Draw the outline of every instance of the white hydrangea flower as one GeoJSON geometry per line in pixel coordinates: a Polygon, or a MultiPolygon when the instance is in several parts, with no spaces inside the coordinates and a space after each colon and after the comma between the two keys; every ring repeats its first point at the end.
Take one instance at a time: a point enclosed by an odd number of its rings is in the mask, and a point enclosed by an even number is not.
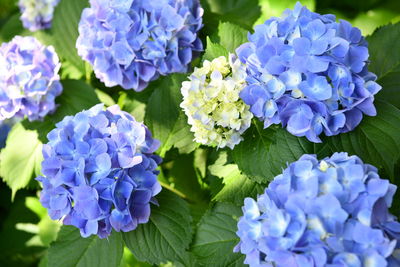
{"type": "Polygon", "coordinates": [[[51,26],[54,10],[60,0],[19,0],[19,4],[20,10],[22,14],[21,19],[23,26],[31,31],[37,31],[37,30],[50,28],[51,26]]]}
{"type": "Polygon", "coordinates": [[[188,123],[192,126],[190,131],[194,132],[196,142],[207,145],[216,146],[220,148],[227,147],[232,148],[242,140],[241,134],[250,127],[252,116],[249,106],[242,101],[239,96],[240,91],[245,87],[246,70],[243,64],[233,54],[229,54],[229,61],[223,56],[217,58],[211,61],[205,60],[201,68],[195,68],[194,72],[189,76],[189,80],[182,83],[181,92],[183,96],[183,101],[180,105],[188,117],[188,123]]]}

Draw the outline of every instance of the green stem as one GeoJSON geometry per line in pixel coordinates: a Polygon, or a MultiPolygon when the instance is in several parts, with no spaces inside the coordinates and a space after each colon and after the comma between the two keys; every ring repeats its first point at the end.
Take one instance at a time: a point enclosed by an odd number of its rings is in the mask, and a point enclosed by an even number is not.
{"type": "Polygon", "coordinates": [[[189,198],[183,193],[169,185],[170,184],[168,184],[164,182],[160,181],[158,182],[162,185],[161,186],[170,191],[174,193],[180,197],[190,202],[189,198]]]}
{"type": "Polygon", "coordinates": [[[91,67],[88,62],[85,61],[85,74],[86,82],[90,84],[91,80],[91,67]]]}

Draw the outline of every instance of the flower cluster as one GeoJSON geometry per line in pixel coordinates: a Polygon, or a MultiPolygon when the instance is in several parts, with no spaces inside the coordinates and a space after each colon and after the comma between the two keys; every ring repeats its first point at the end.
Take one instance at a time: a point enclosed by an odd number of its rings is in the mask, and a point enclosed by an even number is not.
{"type": "Polygon", "coordinates": [[[243,209],[244,215],[239,221],[237,233],[241,240],[236,249],[246,255],[245,263],[255,266],[275,266],[279,267],[290,266],[387,266],[388,261],[396,261],[393,255],[398,240],[400,236],[400,225],[388,211],[397,187],[388,181],[380,178],[375,167],[364,163],[356,156],[349,156],[345,153],[336,153],[331,157],[318,162],[314,155],[303,155],[298,161],[293,163],[272,181],[264,193],[258,197],[257,202],[251,198],[246,198],[243,209]]]}
{"type": "Polygon", "coordinates": [[[376,110],[373,104],[374,96],[381,88],[375,81],[377,77],[373,73],[369,72],[367,66],[369,54],[366,42],[358,28],[354,28],[346,21],[335,22],[335,15],[321,15],[314,13],[297,3],[293,11],[287,9],[282,18],[274,17],[268,20],[264,24],[256,26],[254,34],[249,36],[249,42],[244,44],[237,49],[238,57],[246,64],[248,75],[247,81],[248,85],[242,92],[240,96],[250,107],[254,115],[264,122],[265,127],[280,123],[291,133],[297,136],[306,136],[311,142],[320,142],[319,135],[323,132],[329,136],[353,130],[361,121],[364,114],[371,116],[376,115],[376,110]]]}
{"type": "Polygon", "coordinates": [[[52,22],[54,10],[56,6],[60,0],[19,0],[19,4],[20,10],[22,14],[21,19],[23,26],[31,31],[37,31],[37,30],[50,28],[52,22]]]}
{"type": "Polygon", "coordinates": [[[130,114],[122,111],[115,105],[103,111],[103,105],[99,104],[89,110],[80,112],[73,117],[69,116],[65,117],[48,135],[49,142],[43,146],[43,153],[42,172],[44,176],[36,178],[43,184],[43,190],[40,197],[41,204],[48,209],[49,214],[52,219],[63,219],[64,224],[77,226],[84,238],[94,233],[102,238],[107,237],[113,228],[117,231],[130,231],[136,228],[138,224],[147,222],[150,215],[150,202],[156,203],[154,196],[160,192],[161,187],[157,180],[157,167],[162,159],[152,153],[159,147],[159,142],[153,138],[149,130],[142,123],[136,122],[130,114]]]}
{"type": "Polygon", "coordinates": [[[198,0],[118,0],[114,1],[102,0],[90,0],[91,7],[84,10],[79,25],[79,37],[77,41],[78,54],[92,65],[96,76],[109,87],[119,85],[126,89],[143,90],[149,82],[155,79],[159,76],[177,72],[186,72],[187,66],[191,61],[194,52],[202,51],[202,44],[196,33],[202,26],[202,16],[203,12],[198,0]]]}
{"type": "Polygon", "coordinates": [[[194,72],[189,76],[190,81],[186,81],[182,83],[181,91],[183,95],[183,101],[180,106],[183,108],[188,118],[188,123],[192,125],[191,130],[195,135],[195,141],[201,143],[222,148],[226,146],[232,148],[242,140],[241,134],[250,126],[253,115],[249,110],[249,107],[239,98],[239,94],[246,84],[245,82],[246,74],[244,66],[234,55],[229,55],[229,62],[224,55],[211,61],[205,60],[201,68],[196,68],[194,72]]]}
{"type": "Polygon", "coordinates": [[[62,93],[62,87],[58,73],[60,66],[59,59],[52,46],[46,47],[33,37],[23,37],[17,36],[9,42],[2,44],[0,48],[0,121],[14,117],[23,117],[27,116],[30,121],[35,120],[39,120],[56,109],[55,98],[62,93]]]}

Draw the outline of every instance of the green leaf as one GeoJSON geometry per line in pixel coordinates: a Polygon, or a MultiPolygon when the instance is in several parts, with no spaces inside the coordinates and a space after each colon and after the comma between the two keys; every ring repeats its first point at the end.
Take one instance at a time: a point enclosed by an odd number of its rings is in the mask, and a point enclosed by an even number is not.
{"type": "Polygon", "coordinates": [[[123,233],[123,237],[127,246],[132,252],[136,259],[153,264],[158,264],[163,262],[172,261],[181,262],[185,264],[189,262],[189,255],[187,251],[192,238],[191,233],[191,218],[188,205],[185,201],[165,189],[156,197],[159,203],[159,207],[152,206],[150,219],[148,223],[139,225],[135,230],[127,233],[123,233]]]}
{"type": "Polygon", "coordinates": [[[2,25],[0,33],[0,41],[3,42],[7,42],[11,40],[14,36],[19,35],[24,35],[28,33],[23,27],[20,18],[20,13],[17,13],[12,16],[2,25]]]}
{"type": "Polygon", "coordinates": [[[244,266],[244,256],[239,253],[233,253],[234,246],[239,242],[239,238],[234,234],[237,230],[237,220],[241,213],[240,208],[232,204],[224,203],[217,203],[214,207],[205,214],[199,224],[198,227],[192,248],[193,252],[202,266],[224,267],[227,266],[244,266]]]}
{"type": "Polygon", "coordinates": [[[55,241],[62,222],[52,220],[49,216],[46,209],[43,207],[38,198],[34,197],[27,197],[25,200],[25,204],[27,208],[34,212],[41,219],[37,225],[38,229],[38,235],[41,242],[43,246],[49,246],[51,242],[55,241]]]}
{"type": "Polygon", "coordinates": [[[117,103],[121,109],[129,113],[134,116],[137,121],[144,121],[146,110],[146,108],[149,98],[154,91],[153,83],[157,84],[157,80],[156,82],[151,83],[149,87],[145,90],[141,92],[136,92],[132,90],[126,91],[120,91],[117,103]]]}
{"type": "Polygon", "coordinates": [[[218,29],[218,39],[216,43],[220,44],[223,48],[225,48],[228,52],[235,53],[236,48],[245,43],[249,41],[247,37],[248,31],[237,25],[233,24],[229,22],[223,22],[219,24],[218,29]]]}
{"type": "Polygon", "coordinates": [[[398,71],[400,66],[400,49],[398,49],[400,46],[400,23],[396,23],[385,26],[378,29],[370,36],[366,39],[369,43],[370,61],[369,70],[375,73],[378,77],[380,79],[394,71],[398,71]],[[390,55],[388,55],[388,51],[390,51],[390,55]]]}
{"type": "Polygon", "coordinates": [[[189,199],[193,202],[202,202],[206,200],[207,196],[202,189],[196,174],[194,167],[194,157],[193,153],[188,155],[180,155],[173,161],[168,164],[168,169],[164,172],[167,177],[168,181],[172,184],[174,188],[181,192],[189,199]]]}
{"type": "Polygon", "coordinates": [[[13,127],[10,132],[6,142],[6,147],[1,151],[0,166],[0,175],[2,178],[12,190],[12,198],[14,198],[15,194],[18,190],[26,187],[33,176],[39,175],[40,166],[42,159],[42,144],[38,138],[38,134],[34,131],[25,129],[21,123],[17,123],[13,127]]]}
{"type": "Polygon", "coordinates": [[[83,73],[85,72],[85,68],[84,63],[77,53],[76,46],[76,41],[79,34],[78,31],[78,23],[79,23],[82,11],[85,7],[89,6],[88,0],[61,0],[55,9],[53,23],[52,21],[51,34],[52,42],[60,58],[68,61],[73,64],[83,73]]]}
{"type": "Polygon", "coordinates": [[[251,29],[253,24],[257,20],[260,15],[260,7],[258,4],[258,0],[202,0],[202,5],[206,10],[204,21],[208,21],[208,17],[217,17],[217,19],[224,21],[228,21],[237,24],[246,28],[247,29],[251,29]],[[209,12],[213,13],[215,14],[209,14],[209,12]]]}
{"type": "Polygon", "coordinates": [[[309,141],[304,137],[300,138],[291,134],[284,129],[274,126],[272,126],[264,130],[261,123],[257,121],[244,135],[244,141],[237,145],[232,152],[233,159],[241,171],[250,178],[260,183],[265,183],[273,179],[276,175],[280,174],[287,164],[297,160],[302,154],[316,154],[320,157],[328,155],[330,151],[326,144],[315,144],[309,141]]]}
{"type": "Polygon", "coordinates": [[[32,239],[36,237],[32,233],[19,230],[17,227],[22,224],[30,224],[38,222],[38,216],[25,206],[25,198],[28,192],[25,190],[20,190],[16,195],[14,202],[11,202],[11,191],[2,182],[0,186],[1,210],[1,217],[0,242],[0,249],[3,253],[0,253],[0,266],[14,267],[29,266],[36,266],[36,263],[44,252],[45,248],[40,246],[31,245],[32,239]]]}
{"type": "Polygon", "coordinates": [[[181,84],[186,78],[186,74],[175,74],[163,78],[157,81],[156,88],[150,97],[146,108],[145,123],[149,128],[155,138],[161,141],[161,145],[159,149],[159,154],[163,157],[167,151],[173,147],[177,148],[182,153],[188,153],[192,151],[196,148],[196,143],[193,142],[194,137],[190,131],[190,127],[186,121],[186,117],[179,106],[182,100],[182,96],[180,92],[181,84]]]}
{"type": "Polygon", "coordinates": [[[397,107],[398,108],[400,108],[400,66],[399,64],[398,68],[393,70],[378,80],[378,82],[382,87],[381,91],[377,94],[376,99],[378,99],[389,103],[397,107]]]}
{"type": "Polygon", "coordinates": [[[133,255],[127,247],[124,247],[124,250],[122,260],[119,266],[120,267],[151,267],[153,266],[144,262],[140,262],[135,259],[133,255]]]}
{"type": "Polygon", "coordinates": [[[380,7],[369,11],[361,13],[355,18],[352,22],[353,27],[357,27],[361,30],[363,35],[368,35],[373,33],[375,29],[376,29],[380,26],[388,24],[392,21],[398,16],[398,12],[394,10],[391,10],[385,7],[380,7]]]}
{"type": "Polygon", "coordinates": [[[370,59],[371,62],[368,69],[378,75],[378,82],[383,88],[377,95],[375,98],[386,101],[394,105],[398,108],[400,108],[400,96],[399,92],[400,88],[400,52],[398,48],[400,45],[400,23],[392,25],[388,25],[378,29],[370,36],[367,39],[369,43],[370,59]],[[391,51],[388,57],[386,51],[391,51]]]}
{"type": "Polygon", "coordinates": [[[55,114],[51,117],[53,121],[57,122],[62,120],[65,116],[70,115],[74,115],[79,112],[85,109],[88,109],[100,102],[94,90],[91,86],[84,82],[80,80],[62,80],[63,89],[63,93],[58,97],[56,101],[59,106],[55,114]]]}
{"type": "Polygon", "coordinates": [[[67,267],[103,267],[118,266],[121,261],[123,253],[123,241],[120,233],[114,232],[106,239],[101,239],[96,236],[91,236],[87,238],[83,238],[81,237],[78,229],[72,226],[63,226],[60,231],[57,239],[50,247],[48,251],[48,266],[67,267]]]}
{"type": "Polygon", "coordinates": [[[351,132],[328,138],[327,140],[334,151],[345,151],[362,158],[366,163],[370,163],[378,168],[383,168],[386,174],[393,180],[395,175],[394,172],[394,166],[399,158],[400,144],[400,110],[393,106],[385,102],[376,100],[375,103],[378,115],[374,117],[365,116],[359,126],[351,132]]]}
{"type": "Polygon", "coordinates": [[[228,51],[226,48],[219,44],[215,43],[214,44],[208,36],[207,39],[207,44],[205,52],[202,59],[211,61],[216,58],[222,56],[228,57],[229,52],[228,51]]]}
{"type": "Polygon", "coordinates": [[[97,89],[95,89],[95,92],[97,96],[100,101],[100,102],[104,103],[106,107],[112,106],[116,104],[113,98],[105,92],[101,90],[97,89]]]}
{"type": "Polygon", "coordinates": [[[209,170],[211,174],[218,177],[223,179],[224,187],[214,196],[213,200],[224,202],[229,202],[233,203],[237,205],[243,205],[243,201],[245,197],[255,197],[262,192],[266,186],[253,181],[244,175],[242,175],[236,164],[228,163],[228,155],[226,151],[220,153],[219,157],[214,164],[209,166],[209,170]]]}

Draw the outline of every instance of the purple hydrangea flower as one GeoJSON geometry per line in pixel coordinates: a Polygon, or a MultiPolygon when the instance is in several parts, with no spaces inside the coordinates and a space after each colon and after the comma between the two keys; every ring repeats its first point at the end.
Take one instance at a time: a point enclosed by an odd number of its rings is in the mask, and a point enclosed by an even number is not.
{"type": "Polygon", "coordinates": [[[202,43],[196,34],[202,26],[203,10],[197,0],[90,0],[91,7],[84,9],[79,26],[79,35],[77,43],[78,54],[92,65],[96,76],[109,87],[119,85],[126,89],[143,90],[149,82],[158,78],[159,76],[177,72],[186,72],[188,65],[191,61],[193,54],[202,50],[202,43]]]}
{"type": "Polygon", "coordinates": [[[26,116],[31,121],[36,120],[40,120],[48,114],[56,110],[55,98],[62,93],[62,87],[58,73],[60,66],[59,59],[52,46],[46,47],[33,37],[25,37],[17,36],[7,43],[3,43],[0,47],[0,121],[14,117],[18,117],[22,118],[26,116]]]}
{"type": "Polygon", "coordinates": [[[335,153],[329,158],[318,161],[315,155],[304,155],[297,161],[291,164],[269,184],[264,193],[258,197],[257,201],[251,198],[245,198],[242,216],[239,221],[237,234],[240,238],[240,242],[234,249],[246,255],[245,263],[253,267],[260,266],[274,266],[279,267],[296,266],[300,267],[335,266],[368,266],[375,267],[400,265],[388,265],[388,262],[396,262],[400,250],[394,249],[399,246],[397,241],[400,237],[400,224],[394,216],[389,213],[388,209],[391,205],[396,186],[392,184],[387,180],[380,178],[375,167],[364,163],[356,156],[349,156],[345,153],[335,153]]]}
{"type": "Polygon", "coordinates": [[[51,27],[53,16],[54,10],[60,0],[19,0],[19,7],[22,14],[20,18],[25,28],[33,32],[42,29],[46,29],[51,27]]]}
{"type": "Polygon", "coordinates": [[[375,94],[382,88],[375,81],[377,77],[372,73],[368,71],[368,53],[367,42],[362,36],[360,30],[351,26],[349,22],[342,20],[336,23],[334,15],[321,15],[310,11],[297,2],[294,11],[286,10],[281,19],[274,17],[268,20],[264,24],[256,26],[254,34],[249,35],[249,42],[244,44],[237,49],[237,53],[242,62],[246,64],[248,76],[248,86],[242,91],[241,96],[245,103],[251,106],[251,111],[264,123],[264,127],[268,127],[272,124],[281,124],[291,133],[297,136],[306,136],[311,142],[321,142],[319,136],[323,131],[328,137],[353,130],[362,120],[363,114],[371,116],[376,115],[376,110],[373,103],[375,94]]]}
{"type": "Polygon", "coordinates": [[[37,178],[44,186],[39,200],[48,210],[50,217],[55,220],[63,219],[64,224],[73,225],[80,229],[81,235],[85,237],[95,234],[102,238],[108,237],[113,227],[116,231],[130,231],[136,228],[138,224],[147,222],[150,215],[150,203],[156,203],[154,196],[160,192],[161,187],[157,179],[158,172],[156,169],[162,158],[152,153],[159,147],[159,142],[153,138],[146,126],[138,122],[129,114],[120,110],[116,105],[103,110],[103,105],[99,104],[89,110],[80,112],[74,116],[66,116],[48,135],[49,142],[43,146],[42,176],[37,178]]]}

